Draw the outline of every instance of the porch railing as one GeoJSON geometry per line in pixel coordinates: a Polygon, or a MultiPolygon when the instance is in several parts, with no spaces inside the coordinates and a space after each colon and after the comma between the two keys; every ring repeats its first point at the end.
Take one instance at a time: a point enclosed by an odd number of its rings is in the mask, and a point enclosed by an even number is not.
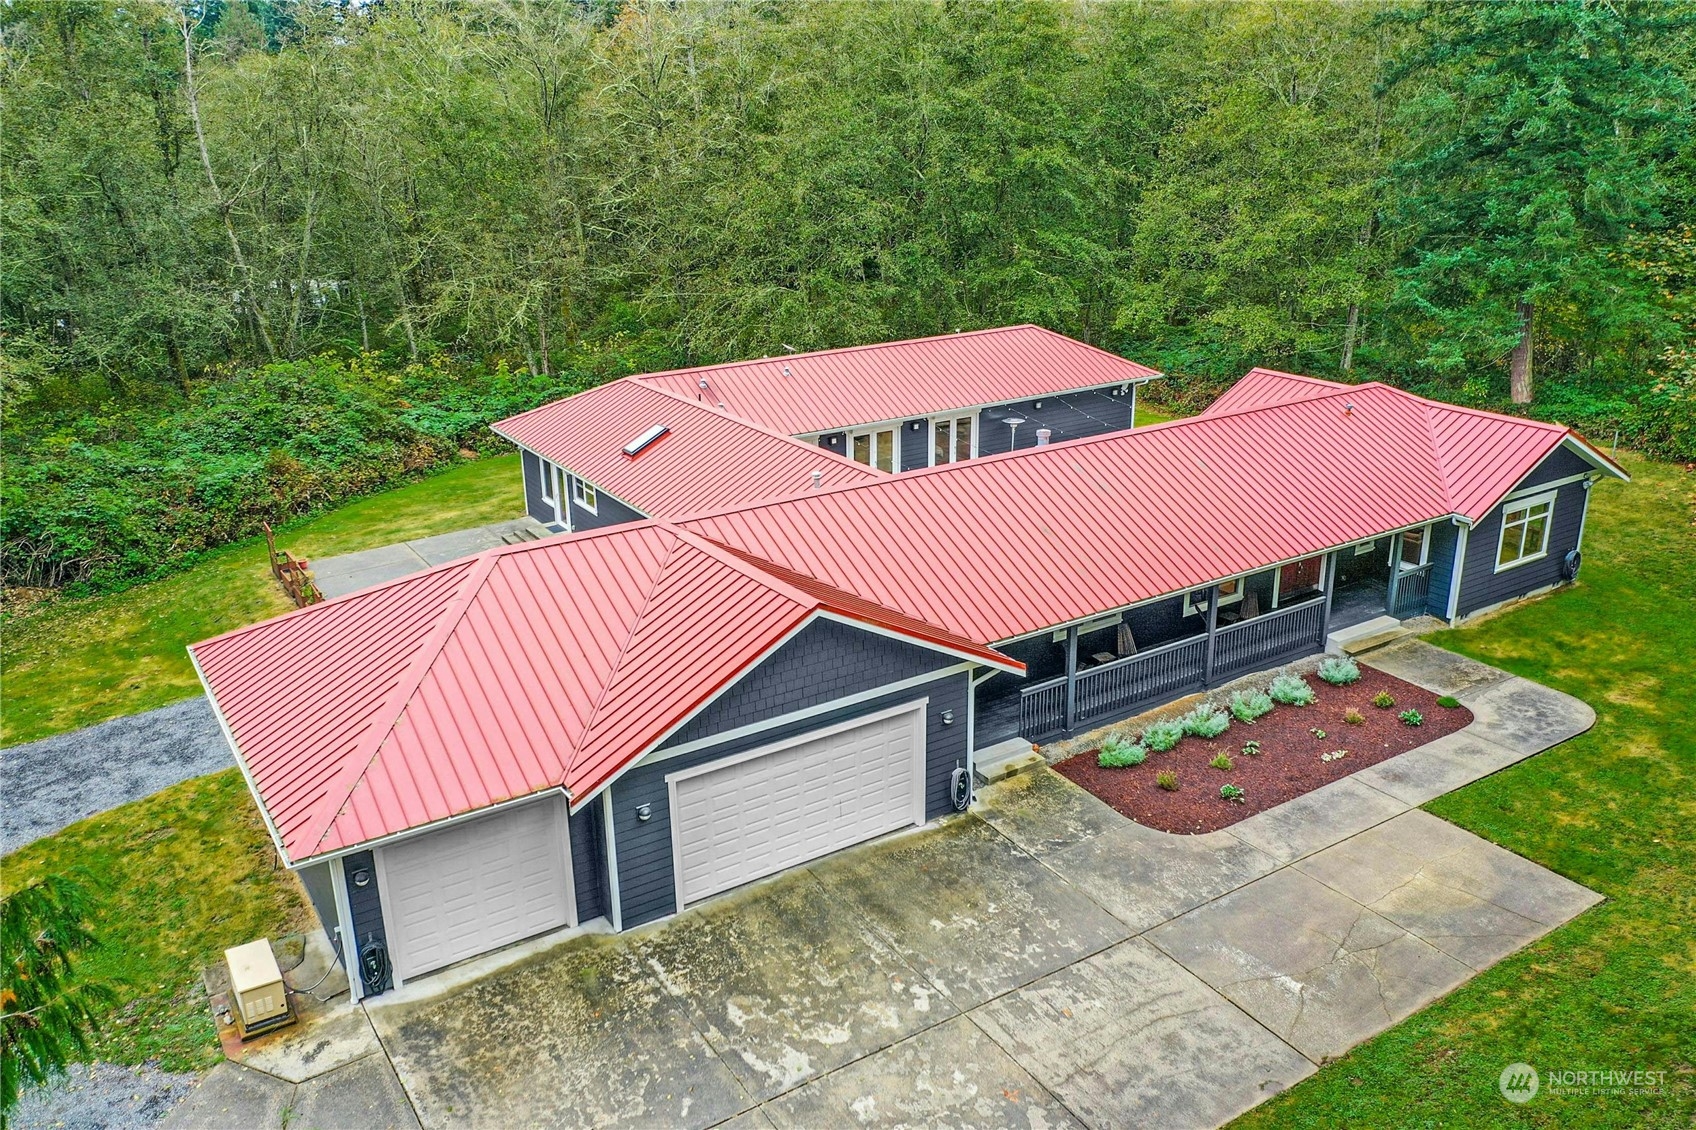
{"type": "Polygon", "coordinates": [[[1428,601],[1433,563],[1428,563],[1415,569],[1403,571],[1398,578],[1391,614],[1398,618],[1408,617],[1425,608],[1428,601]]]}
{"type": "Polygon", "coordinates": [[[1113,712],[1123,712],[1139,704],[1174,696],[1201,687],[1205,662],[1205,636],[1197,636],[1094,667],[1078,673],[1075,710],[1076,721],[1088,721],[1113,712]]]}
{"type": "Polygon", "coordinates": [[[1309,653],[1323,649],[1324,603],[1322,599],[1313,599],[1301,604],[1225,627],[1216,633],[1213,678],[1214,682],[1274,663],[1293,655],[1309,653]]]}
{"type": "Polygon", "coordinates": [[[1021,736],[1033,739],[1061,731],[1065,725],[1066,677],[1061,676],[1021,690],[1019,732],[1021,736]]]}

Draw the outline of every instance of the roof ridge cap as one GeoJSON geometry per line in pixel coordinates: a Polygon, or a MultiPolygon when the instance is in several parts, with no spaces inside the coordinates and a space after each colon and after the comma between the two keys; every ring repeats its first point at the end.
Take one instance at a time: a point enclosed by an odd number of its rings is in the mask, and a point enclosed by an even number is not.
{"type": "Polygon", "coordinates": [[[312,849],[304,859],[316,855],[324,839],[339,819],[352,794],[392,734],[398,721],[477,594],[481,591],[502,553],[489,549],[477,556],[457,589],[442,610],[437,621],[385,698],[377,714],[380,721],[374,726],[372,736],[363,739],[325,789],[326,799],[341,795],[327,816],[318,816],[307,827],[304,837],[310,841],[312,849]]]}
{"type": "Polygon", "coordinates": [[[1442,485],[1443,501],[1451,512],[1458,512],[1455,502],[1453,484],[1451,480],[1451,470],[1438,445],[1435,429],[1435,413],[1438,405],[1423,398],[1415,398],[1420,401],[1420,416],[1424,423],[1434,465],[1439,480],[1442,485]]]}
{"type": "Polygon", "coordinates": [[[1036,329],[1051,333],[1056,333],[1033,323],[1019,323],[1013,325],[995,326],[880,342],[873,342],[755,358],[749,358],[628,375],[628,379],[634,379],[646,384],[653,379],[766,363],[779,363],[795,359],[847,353],[1004,332],[1022,329],[1036,329]]]}

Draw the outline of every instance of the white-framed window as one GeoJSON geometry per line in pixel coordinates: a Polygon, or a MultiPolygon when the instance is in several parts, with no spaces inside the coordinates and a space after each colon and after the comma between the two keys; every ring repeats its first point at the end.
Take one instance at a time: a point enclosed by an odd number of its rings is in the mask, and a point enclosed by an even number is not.
{"type": "Polygon", "coordinates": [[[1373,552],[1376,546],[1376,540],[1356,544],[1353,548],[1353,556],[1361,556],[1369,554],[1373,552]]]}
{"type": "MultiPolygon", "coordinates": [[[[1219,600],[1221,608],[1242,601],[1245,589],[1243,576],[1219,582],[1220,596],[1219,600]]],[[[1207,612],[1208,602],[1205,598],[1199,602],[1192,602],[1192,593],[1186,592],[1183,599],[1183,615],[1188,616],[1207,612]]]]}
{"type": "Polygon", "coordinates": [[[1550,492],[1505,503],[1495,568],[1499,572],[1545,557],[1548,550],[1549,530],[1556,493],[1550,492]]]}
{"type": "Polygon", "coordinates": [[[1428,561],[1429,547],[1429,527],[1422,526],[1402,532],[1398,539],[1399,555],[1398,562],[1402,570],[1413,570],[1422,566],[1428,561]]]}
{"type": "Polygon", "coordinates": [[[545,459],[540,459],[540,494],[544,501],[557,506],[558,500],[556,481],[556,468],[551,462],[545,459]]]}
{"type": "Polygon", "coordinates": [[[969,460],[977,455],[975,415],[960,415],[933,419],[932,424],[932,466],[969,460]]]}
{"type": "Polygon", "coordinates": [[[893,426],[854,433],[849,438],[849,456],[857,462],[885,471],[894,472],[896,465],[896,445],[898,441],[898,429],[893,426]]]}
{"type": "Polygon", "coordinates": [[[572,499],[576,505],[592,513],[596,513],[597,501],[597,494],[595,488],[579,477],[572,477],[572,499]]]}

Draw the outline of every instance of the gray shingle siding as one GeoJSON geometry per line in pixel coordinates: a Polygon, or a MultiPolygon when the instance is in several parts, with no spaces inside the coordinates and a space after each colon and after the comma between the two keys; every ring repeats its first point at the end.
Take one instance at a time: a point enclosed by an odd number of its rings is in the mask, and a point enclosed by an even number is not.
{"type": "Polygon", "coordinates": [[[604,896],[605,882],[605,862],[602,800],[598,800],[569,817],[569,829],[577,919],[581,924],[608,912],[604,896]]]}
{"type": "Polygon", "coordinates": [[[931,434],[929,419],[908,420],[900,425],[900,437],[899,444],[901,456],[898,469],[904,472],[930,466],[931,434]]]}
{"type": "Polygon", "coordinates": [[[530,517],[544,524],[553,524],[559,521],[553,506],[542,497],[541,458],[532,451],[521,449],[521,460],[526,511],[530,517]]]}
{"type": "Polygon", "coordinates": [[[839,455],[846,456],[847,452],[846,445],[846,433],[842,431],[823,433],[818,437],[818,443],[820,447],[839,455]]]}
{"type": "Polygon", "coordinates": [[[661,744],[668,749],[716,734],[903,680],[960,662],[939,652],[821,618],[799,632],[661,744]]]}
{"type": "Polygon", "coordinates": [[[572,529],[577,531],[602,528],[640,520],[645,516],[603,492],[597,492],[597,510],[592,512],[578,505],[573,498],[569,503],[572,521],[572,529]]]}
{"type": "MultiPolygon", "coordinates": [[[[386,944],[386,932],[372,851],[362,851],[343,857],[342,862],[353,924],[353,938],[352,957],[357,963],[362,947],[374,940],[386,944]],[[353,876],[362,869],[372,877],[365,887],[358,887],[353,876]]],[[[367,993],[372,995],[389,987],[385,985],[365,985],[367,993]]]]}
{"type": "Polygon", "coordinates": [[[1427,614],[1440,618],[1447,618],[1450,592],[1453,581],[1455,555],[1458,544],[1458,529],[1452,521],[1444,520],[1434,524],[1431,531],[1430,561],[1432,565],[1426,608],[1427,614]]]}
{"type": "Polygon", "coordinates": [[[978,451],[981,456],[1009,451],[1010,441],[1016,439],[1016,448],[1023,449],[1036,446],[1038,429],[1047,428],[1052,430],[1051,443],[1131,428],[1133,396],[1128,392],[1121,396],[1115,388],[1037,398],[1033,400],[986,408],[979,415],[978,451]],[[1015,437],[1006,420],[1011,417],[1023,418],[1015,437]]]}
{"type": "MultiPolygon", "coordinates": [[[[1559,581],[1563,557],[1577,546],[1588,495],[1583,482],[1571,482],[1558,488],[1552,516],[1546,557],[1499,573],[1495,572],[1504,509],[1514,503],[1499,504],[1469,532],[1463,568],[1457,614],[1463,616],[1546,587],[1559,581]]],[[[1577,466],[1561,457],[1572,454],[1563,449],[1553,454],[1516,486],[1515,492],[1594,469],[1576,455],[1577,466]]]]}
{"type": "Polygon", "coordinates": [[[1526,476],[1514,490],[1520,490],[1565,478],[1589,473],[1597,469],[1570,448],[1563,446],[1554,451],[1526,476]]]}

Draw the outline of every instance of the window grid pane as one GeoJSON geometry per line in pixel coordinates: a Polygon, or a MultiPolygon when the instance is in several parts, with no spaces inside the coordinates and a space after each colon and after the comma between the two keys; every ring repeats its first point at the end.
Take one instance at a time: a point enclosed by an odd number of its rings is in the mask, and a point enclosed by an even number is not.
{"type": "Polygon", "coordinates": [[[940,465],[948,462],[951,448],[951,423],[947,421],[936,421],[934,425],[933,450],[933,464],[940,465]]]}
{"type": "Polygon", "coordinates": [[[972,430],[972,417],[963,417],[955,422],[955,461],[967,461],[971,456],[972,430]]]}

